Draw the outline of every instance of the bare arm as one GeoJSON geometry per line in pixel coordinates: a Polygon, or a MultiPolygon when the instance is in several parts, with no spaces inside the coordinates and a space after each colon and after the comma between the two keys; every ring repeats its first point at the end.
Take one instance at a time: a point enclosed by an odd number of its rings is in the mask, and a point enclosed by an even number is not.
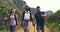
{"type": "Polygon", "coordinates": [[[35,26],[36,22],[36,18],[34,18],[33,22],[33,26],[35,26]]]}
{"type": "Polygon", "coordinates": [[[41,15],[44,17],[47,17],[47,15],[45,14],[41,15]]]}
{"type": "Polygon", "coordinates": [[[4,20],[7,20],[9,18],[5,17],[4,20]]]}

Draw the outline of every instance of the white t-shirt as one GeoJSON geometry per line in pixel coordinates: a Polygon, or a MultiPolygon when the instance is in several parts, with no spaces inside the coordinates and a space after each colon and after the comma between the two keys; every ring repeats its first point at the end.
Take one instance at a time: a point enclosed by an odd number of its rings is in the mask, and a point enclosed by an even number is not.
{"type": "Polygon", "coordinates": [[[29,20],[30,18],[30,11],[25,11],[24,18],[25,19],[29,20]]]}

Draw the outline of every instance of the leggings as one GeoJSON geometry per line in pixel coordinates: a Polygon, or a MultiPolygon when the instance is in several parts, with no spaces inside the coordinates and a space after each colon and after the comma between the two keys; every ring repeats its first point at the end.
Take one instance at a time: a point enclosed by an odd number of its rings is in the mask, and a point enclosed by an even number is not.
{"type": "Polygon", "coordinates": [[[29,32],[30,28],[30,22],[27,20],[26,20],[23,22],[24,32],[29,32]]]}

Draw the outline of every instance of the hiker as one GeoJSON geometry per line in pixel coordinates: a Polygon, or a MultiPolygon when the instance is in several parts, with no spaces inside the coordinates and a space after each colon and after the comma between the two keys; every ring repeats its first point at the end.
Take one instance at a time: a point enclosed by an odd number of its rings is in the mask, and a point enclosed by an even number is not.
{"type": "Polygon", "coordinates": [[[37,32],[44,32],[44,17],[48,16],[43,12],[40,11],[41,8],[38,6],[37,7],[37,13],[35,14],[33,24],[36,24],[37,32]]]}
{"type": "Polygon", "coordinates": [[[31,10],[30,10],[29,6],[26,6],[25,9],[24,13],[23,11],[22,19],[22,23],[24,30],[24,32],[29,32],[30,28],[30,20],[32,20],[31,10]]]}
{"type": "Polygon", "coordinates": [[[17,27],[18,25],[18,18],[16,12],[15,14],[16,10],[17,9],[11,9],[8,19],[6,16],[5,19],[5,20],[9,19],[9,20],[10,32],[15,32],[16,25],[17,27]]]}

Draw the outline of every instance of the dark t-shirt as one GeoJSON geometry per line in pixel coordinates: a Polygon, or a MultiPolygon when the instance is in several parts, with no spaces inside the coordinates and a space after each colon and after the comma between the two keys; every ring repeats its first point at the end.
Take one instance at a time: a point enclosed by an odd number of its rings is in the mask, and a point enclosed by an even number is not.
{"type": "Polygon", "coordinates": [[[38,25],[43,25],[44,23],[44,17],[41,16],[45,13],[43,12],[37,12],[35,15],[36,20],[38,25]]]}

